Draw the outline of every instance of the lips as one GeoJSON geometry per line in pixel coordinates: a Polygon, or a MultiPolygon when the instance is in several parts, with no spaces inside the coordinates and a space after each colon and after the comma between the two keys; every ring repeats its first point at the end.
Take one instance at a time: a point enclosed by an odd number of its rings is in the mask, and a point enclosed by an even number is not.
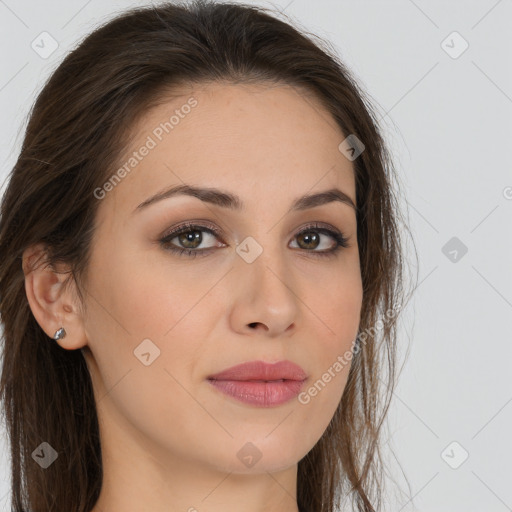
{"type": "Polygon", "coordinates": [[[299,394],[307,377],[305,371],[299,366],[289,361],[282,361],[272,364],[261,361],[252,361],[232,367],[214,375],[209,376],[207,380],[218,391],[239,402],[258,407],[276,407],[290,401],[299,394]]]}
{"type": "Polygon", "coordinates": [[[242,381],[258,381],[262,382],[279,381],[304,381],[307,377],[305,371],[299,366],[289,361],[281,361],[272,364],[261,361],[251,361],[231,367],[219,373],[209,376],[207,380],[242,381]]]}

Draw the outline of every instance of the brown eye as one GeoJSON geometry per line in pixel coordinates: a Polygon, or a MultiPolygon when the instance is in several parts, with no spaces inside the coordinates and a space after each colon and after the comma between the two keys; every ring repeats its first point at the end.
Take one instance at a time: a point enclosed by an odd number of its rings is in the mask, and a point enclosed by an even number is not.
{"type": "Polygon", "coordinates": [[[303,245],[299,244],[304,249],[316,249],[320,242],[320,237],[318,233],[313,232],[309,231],[310,232],[303,232],[297,235],[297,239],[303,241],[303,245]]]}
{"type": "Polygon", "coordinates": [[[299,249],[302,249],[316,256],[331,256],[341,249],[349,247],[348,240],[341,232],[332,230],[317,224],[307,227],[296,235],[296,238],[298,242],[299,249]],[[329,245],[327,242],[322,242],[324,237],[331,238],[334,242],[329,245]],[[322,250],[317,250],[320,246],[322,250]]]}
{"type": "Polygon", "coordinates": [[[206,247],[200,248],[201,244],[208,241],[209,236],[213,241],[220,238],[220,233],[218,229],[213,227],[207,227],[202,225],[186,224],[177,228],[159,240],[160,243],[164,249],[176,253],[180,255],[184,253],[190,256],[205,255],[215,248],[215,245],[210,245],[206,247]]]}
{"type": "Polygon", "coordinates": [[[200,230],[192,230],[180,234],[175,238],[178,238],[180,244],[182,244],[186,248],[190,248],[194,249],[198,247],[201,243],[203,238],[200,230]]]}

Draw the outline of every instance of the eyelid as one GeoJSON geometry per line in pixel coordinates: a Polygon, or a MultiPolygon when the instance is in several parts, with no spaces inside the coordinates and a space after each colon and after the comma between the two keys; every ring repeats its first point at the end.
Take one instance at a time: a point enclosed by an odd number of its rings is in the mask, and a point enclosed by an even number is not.
{"type": "MultiPolygon", "coordinates": [[[[189,230],[209,228],[217,237],[222,238],[223,231],[214,224],[207,220],[197,219],[199,220],[186,221],[180,224],[174,225],[169,228],[167,228],[159,238],[166,238],[171,235],[178,236],[181,232],[189,230]]],[[[328,222],[314,221],[308,223],[297,231],[293,230],[292,234],[295,236],[302,234],[302,233],[311,229],[320,230],[325,229],[340,235],[344,240],[348,240],[343,231],[340,230],[328,222]]]]}
{"type": "Polygon", "coordinates": [[[336,241],[338,245],[333,250],[329,251],[305,251],[322,255],[322,254],[326,255],[331,254],[338,249],[347,248],[353,247],[352,246],[349,236],[345,235],[345,233],[337,228],[328,223],[318,222],[312,222],[304,227],[293,236],[296,237],[301,234],[305,232],[312,231],[317,231],[331,237],[336,241]]]}
{"type": "Polygon", "coordinates": [[[222,230],[213,224],[208,221],[204,220],[196,220],[192,221],[187,221],[183,223],[172,226],[165,231],[159,238],[166,238],[172,234],[176,237],[180,232],[194,229],[203,228],[207,228],[213,232],[217,237],[221,238],[222,234],[222,230]]]}

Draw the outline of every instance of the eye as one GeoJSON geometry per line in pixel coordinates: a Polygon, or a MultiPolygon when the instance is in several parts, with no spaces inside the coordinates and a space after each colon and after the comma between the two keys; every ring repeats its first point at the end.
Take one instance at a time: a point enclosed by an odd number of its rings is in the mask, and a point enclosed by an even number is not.
{"type": "Polygon", "coordinates": [[[179,255],[185,254],[189,256],[196,257],[198,254],[203,255],[210,252],[211,246],[207,248],[197,249],[203,242],[204,237],[201,233],[205,232],[208,234],[206,238],[220,238],[220,230],[212,226],[199,225],[188,223],[180,226],[159,240],[161,244],[166,250],[168,250],[179,255]],[[178,246],[171,241],[177,239],[179,244],[183,244],[183,248],[178,246]]]}
{"type": "MultiPolygon", "coordinates": [[[[204,256],[210,253],[215,247],[215,245],[211,245],[204,248],[199,248],[206,238],[201,233],[207,233],[206,242],[210,238],[214,239],[216,238],[220,239],[221,235],[220,230],[214,226],[208,226],[189,223],[180,226],[159,240],[160,243],[164,249],[180,255],[186,255],[192,257],[199,255],[204,256]],[[177,243],[172,242],[176,239],[177,243]]],[[[342,233],[335,229],[331,229],[317,223],[308,226],[295,235],[294,239],[299,241],[298,248],[317,256],[323,257],[332,256],[342,248],[350,247],[348,240],[342,233]],[[331,244],[321,250],[315,250],[323,245],[326,246],[325,238],[331,238],[331,244]]]]}
{"type": "Polygon", "coordinates": [[[303,248],[315,256],[326,257],[331,256],[338,252],[342,248],[346,248],[350,247],[348,240],[342,233],[337,230],[328,228],[315,222],[302,230],[294,237],[299,241],[299,248],[303,248]],[[323,250],[310,250],[315,249],[322,245],[322,238],[329,238],[335,242],[323,250]]]}

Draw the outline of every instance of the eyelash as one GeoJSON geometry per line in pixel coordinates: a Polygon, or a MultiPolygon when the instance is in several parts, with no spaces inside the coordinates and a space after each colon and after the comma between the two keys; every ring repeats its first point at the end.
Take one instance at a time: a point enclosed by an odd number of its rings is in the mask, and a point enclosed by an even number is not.
{"type": "MultiPolygon", "coordinates": [[[[182,234],[192,231],[205,231],[219,238],[221,237],[221,233],[219,229],[213,226],[207,226],[190,223],[187,223],[180,226],[160,239],[159,242],[164,249],[180,256],[185,255],[191,257],[196,257],[198,253],[202,256],[206,255],[215,248],[203,249],[199,249],[181,248],[170,244],[170,240],[182,234]]],[[[329,250],[319,251],[303,249],[302,250],[313,254],[320,257],[332,257],[342,248],[347,248],[351,246],[348,242],[348,239],[340,232],[329,229],[316,223],[311,223],[294,236],[297,237],[305,233],[313,231],[327,235],[334,239],[336,243],[335,247],[329,250]]]]}

